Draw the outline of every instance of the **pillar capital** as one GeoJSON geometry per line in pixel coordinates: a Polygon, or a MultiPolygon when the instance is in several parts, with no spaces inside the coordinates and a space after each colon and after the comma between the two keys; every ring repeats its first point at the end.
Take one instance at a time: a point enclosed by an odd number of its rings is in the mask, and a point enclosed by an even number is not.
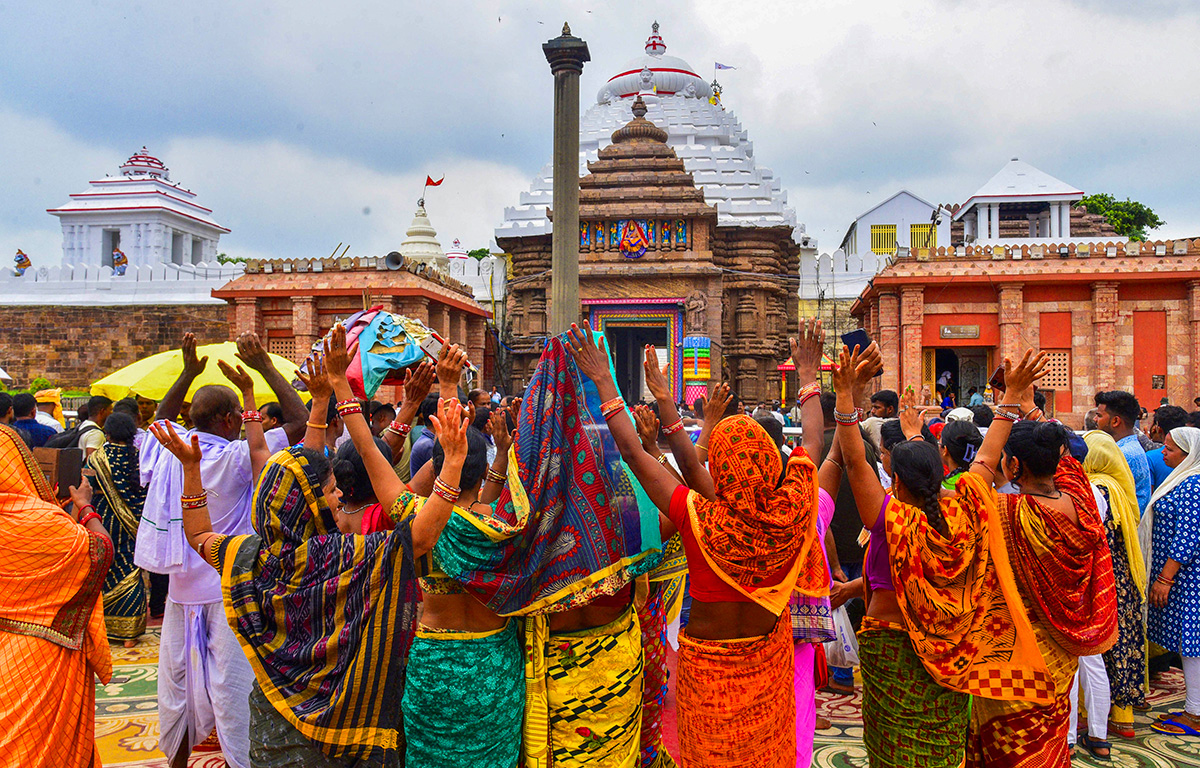
{"type": "Polygon", "coordinates": [[[543,44],[543,52],[551,67],[552,74],[557,75],[561,72],[581,73],[585,62],[590,61],[590,55],[586,41],[572,35],[569,26],[564,22],[562,35],[543,44]]]}

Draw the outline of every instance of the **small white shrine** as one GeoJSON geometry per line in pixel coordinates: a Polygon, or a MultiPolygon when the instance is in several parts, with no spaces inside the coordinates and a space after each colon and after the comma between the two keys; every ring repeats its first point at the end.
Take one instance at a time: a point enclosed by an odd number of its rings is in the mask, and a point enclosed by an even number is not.
{"type": "Polygon", "coordinates": [[[406,238],[399,247],[399,252],[407,259],[430,265],[445,273],[449,271],[448,260],[437,238],[437,233],[430,220],[424,206],[424,199],[418,200],[418,206],[412,222],[406,233],[406,238]]]}
{"type": "Polygon", "coordinates": [[[119,167],[119,175],[90,181],[88,190],[70,195],[70,203],[47,211],[60,220],[63,236],[61,266],[12,270],[0,269],[0,305],[83,305],[210,304],[222,302],[210,293],[243,272],[241,265],[218,263],[219,237],[231,231],[214,221],[211,210],[198,203],[194,192],[171,180],[167,166],[143,147],[119,167]]]}

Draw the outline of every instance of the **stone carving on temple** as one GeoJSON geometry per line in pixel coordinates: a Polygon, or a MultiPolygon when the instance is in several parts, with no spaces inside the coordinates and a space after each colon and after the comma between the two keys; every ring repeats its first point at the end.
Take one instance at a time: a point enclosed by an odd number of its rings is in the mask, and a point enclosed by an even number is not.
{"type": "Polygon", "coordinates": [[[697,290],[687,297],[684,306],[686,313],[686,332],[690,335],[705,335],[707,331],[707,323],[706,312],[708,305],[708,300],[704,293],[697,290]]]}

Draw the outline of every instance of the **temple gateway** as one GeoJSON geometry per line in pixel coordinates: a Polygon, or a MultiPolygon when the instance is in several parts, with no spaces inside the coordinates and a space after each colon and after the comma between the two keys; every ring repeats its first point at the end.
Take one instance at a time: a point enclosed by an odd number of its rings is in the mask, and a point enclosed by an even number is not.
{"type": "MultiPolygon", "coordinates": [[[[737,120],[720,105],[719,91],[699,77],[685,61],[667,55],[656,23],[644,56],[634,59],[609,79],[581,121],[580,222],[579,228],[581,317],[605,332],[613,351],[621,394],[630,402],[646,397],[641,362],[643,345],[656,344],[678,399],[692,403],[713,381],[728,380],[745,400],[778,398],[780,390],[779,362],[786,357],[787,336],[797,328],[796,286],[801,248],[814,248],[771,171],[754,163],[753,150],[737,120]]],[[[507,309],[510,318],[511,386],[518,389],[528,381],[547,338],[553,213],[551,171],[547,166],[496,231],[497,245],[512,257],[512,270],[507,309]]]]}

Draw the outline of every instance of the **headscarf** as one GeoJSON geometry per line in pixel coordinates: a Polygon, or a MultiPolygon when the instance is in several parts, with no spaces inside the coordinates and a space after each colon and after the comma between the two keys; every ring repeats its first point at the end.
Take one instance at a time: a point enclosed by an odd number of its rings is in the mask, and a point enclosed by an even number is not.
{"type": "MultiPolygon", "coordinates": [[[[227,618],[251,664],[263,693],[288,721],[333,758],[388,762],[397,748],[407,631],[415,617],[415,606],[404,598],[414,581],[410,524],[404,519],[392,532],[363,535],[342,535],[322,494],[320,480],[299,447],[274,453],[261,474],[254,501],[253,523],[257,534],[223,540],[219,550],[227,618]]],[[[424,500],[406,493],[393,511],[406,516],[414,512],[424,500]]]]}
{"type": "Polygon", "coordinates": [[[1130,570],[1133,579],[1144,599],[1146,586],[1146,569],[1138,539],[1137,531],[1140,518],[1134,480],[1129,465],[1116,441],[1107,433],[1097,430],[1086,432],[1083,439],[1087,446],[1087,452],[1083,462],[1083,468],[1090,482],[1108,491],[1110,515],[1121,529],[1130,570]]]}
{"type": "Polygon", "coordinates": [[[1182,461],[1155,490],[1138,527],[1138,535],[1144,560],[1145,574],[1149,573],[1152,560],[1153,511],[1155,503],[1173,490],[1186,479],[1200,473],[1200,429],[1186,426],[1173,429],[1168,433],[1172,439],[1186,455],[1182,461]]]}
{"type": "Polygon", "coordinates": [[[829,574],[817,529],[818,512],[816,466],[803,449],[793,452],[781,483],[781,454],[762,426],[743,414],[720,420],[709,438],[709,468],[717,498],[709,501],[693,491],[688,494],[688,505],[696,540],[709,564],[722,579],[778,616],[787,607],[793,588],[810,598],[828,595],[829,574]]]}
{"type": "Polygon", "coordinates": [[[48,389],[42,390],[35,393],[35,398],[37,403],[42,404],[53,403],[54,407],[52,415],[61,425],[65,426],[65,422],[61,402],[61,388],[48,389]]]}
{"type": "Polygon", "coordinates": [[[0,424],[0,631],[41,638],[64,648],[84,651],[92,671],[105,683],[111,678],[112,662],[104,624],[101,597],[103,583],[113,558],[111,541],[80,526],[56,504],[54,494],[27,446],[12,428],[0,424]]]}

